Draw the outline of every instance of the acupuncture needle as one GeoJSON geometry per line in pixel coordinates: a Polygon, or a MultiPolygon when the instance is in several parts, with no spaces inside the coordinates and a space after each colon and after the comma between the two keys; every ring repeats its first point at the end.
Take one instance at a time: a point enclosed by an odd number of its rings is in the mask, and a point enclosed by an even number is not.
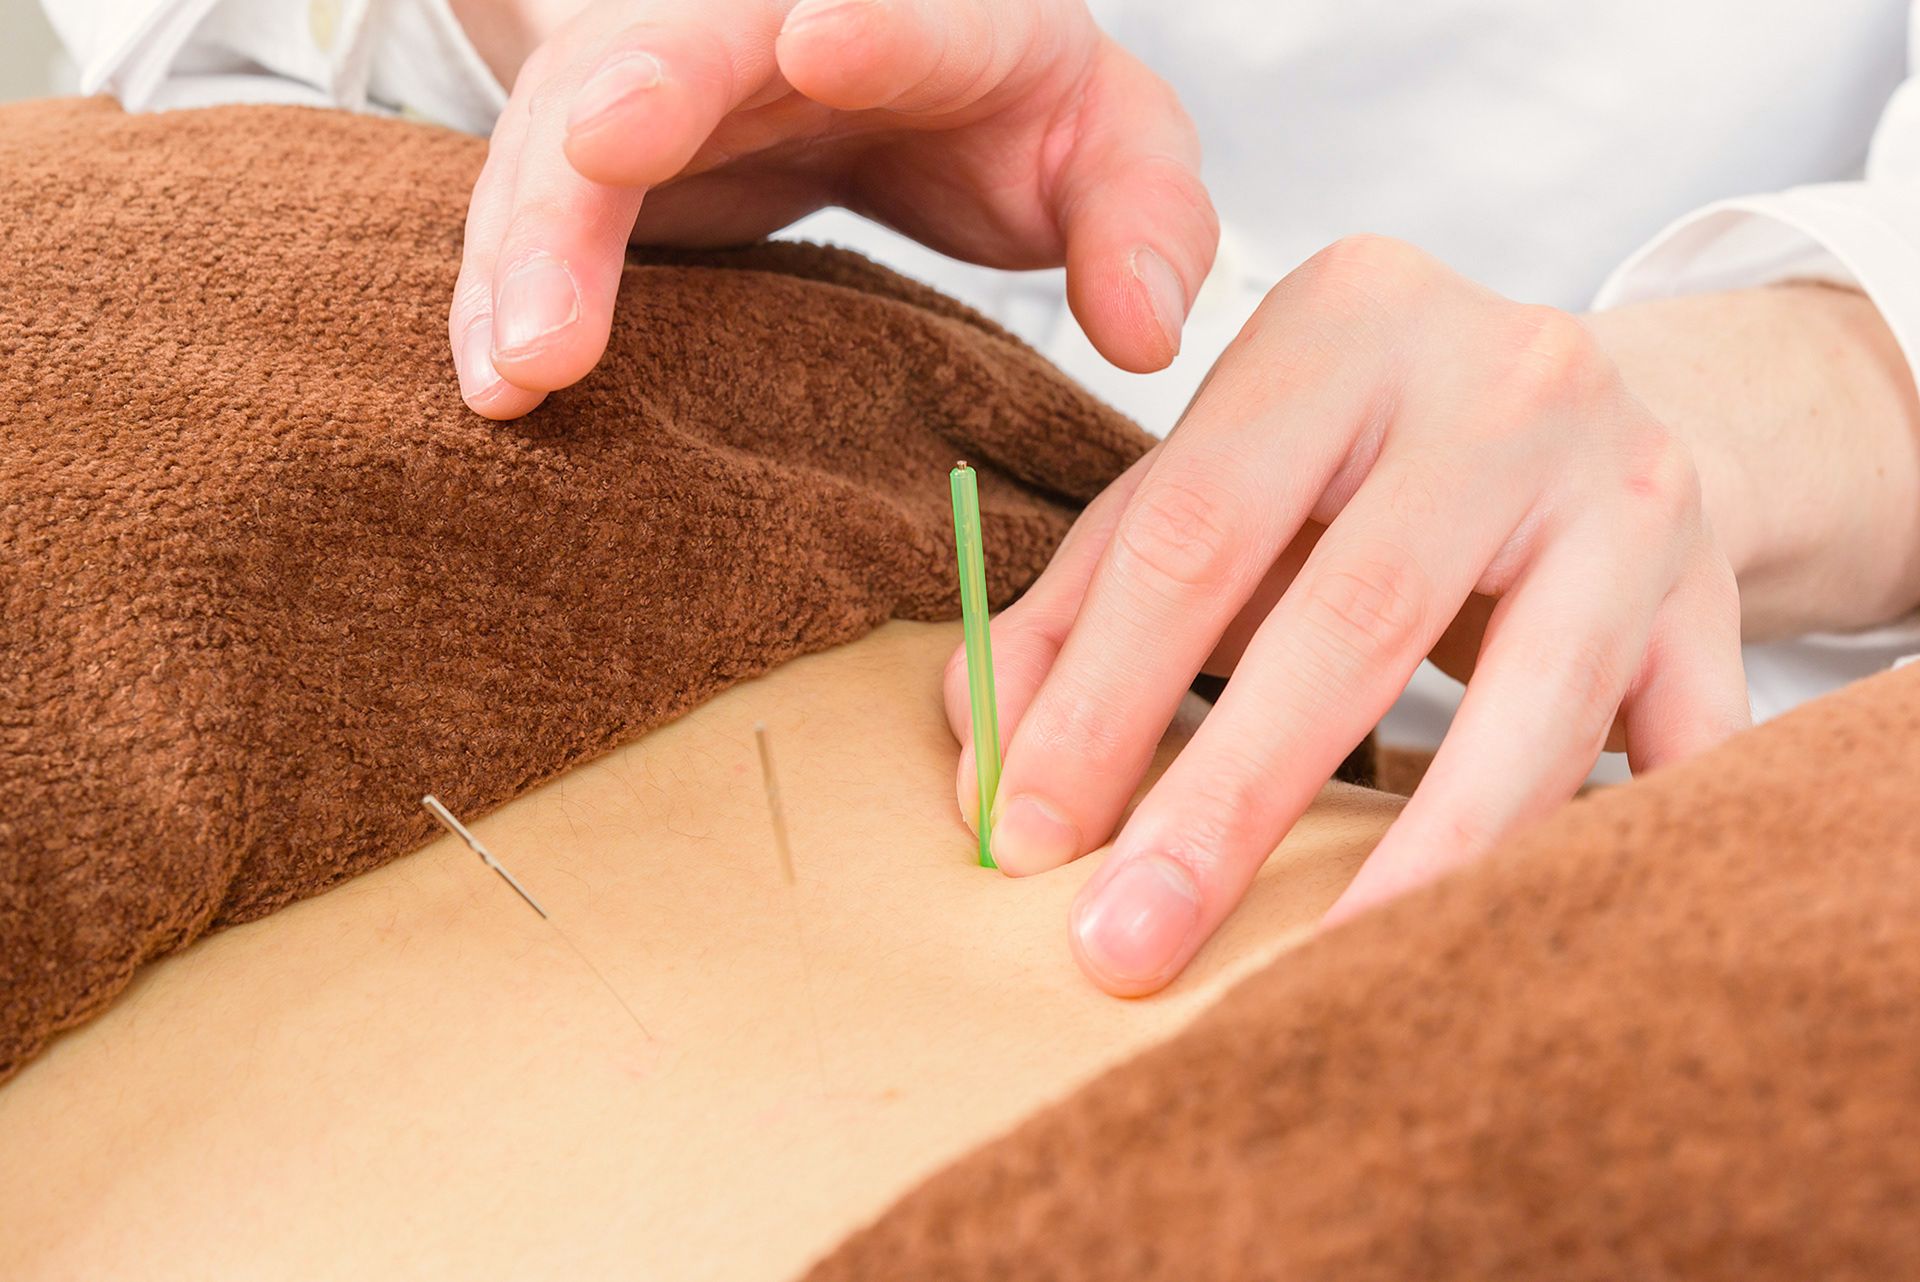
{"type": "Polygon", "coordinates": [[[494,871],[552,928],[554,933],[592,973],[642,1034],[651,1041],[652,1034],[600,969],[552,919],[550,915],[500,861],[432,794],[421,799],[423,805],[443,827],[462,841],[490,868],[494,871]]]}
{"type": "Polygon", "coordinates": [[[783,879],[788,888],[789,915],[801,963],[803,986],[806,998],[822,1095],[827,1094],[827,1077],[824,1064],[824,1054],[804,927],[797,899],[797,882],[788,829],[772,756],[769,733],[764,722],[756,722],[753,728],[762,769],[764,791],[783,879]]]}
{"type": "Polygon", "coordinates": [[[768,732],[765,723],[755,723],[754,730],[762,769],[764,789],[783,877],[787,885],[792,886],[796,884],[790,841],[781,798],[772,758],[768,732]]]}
{"type": "Polygon", "coordinates": [[[436,797],[427,794],[421,803],[447,829],[462,840],[484,863],[501,877],[542,919],[550,920],[550,915],[512,874],[436,797]]]}

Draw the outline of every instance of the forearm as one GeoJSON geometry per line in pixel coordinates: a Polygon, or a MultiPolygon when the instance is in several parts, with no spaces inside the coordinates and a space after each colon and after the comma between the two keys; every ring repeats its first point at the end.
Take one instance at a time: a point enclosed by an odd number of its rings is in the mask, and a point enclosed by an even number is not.
{"type": "Polygon", "coordinates": [[[1593,315],[1590,324],[1637,397],[1689,444],[1703,480],[1705,509],[1739,577],[1745,634],[1750,640],[1878,624],[1920,606],[1920,397],[1898,346],[1872,304],[1857,292],[1818,285],[1787,285],[1639,304],[1593,315]]]}

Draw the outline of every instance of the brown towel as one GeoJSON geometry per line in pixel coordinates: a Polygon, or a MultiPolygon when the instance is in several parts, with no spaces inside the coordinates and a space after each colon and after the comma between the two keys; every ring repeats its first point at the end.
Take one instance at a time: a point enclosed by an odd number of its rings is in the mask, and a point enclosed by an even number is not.
{"type": "Polygon", "coordinates": [[[854,638],[891,615],[925,619],[956,615],[946,471],[958,455],[981,464],[992,597],[1003,603],[1041,569],[1075,510],[1144,449],[1147,440],[993,325],[941,297],[847,254],[796,245],[631,262],[608,358],[590,379],[517,424],[488,424],[460,404],[446,350],[445,319],[480,142],[435,129],[301,109],[230,109],[130,118],[104,102],[59,102],[0,110],[0,1081],[62,1027],[107,1003],[140,962],[387,861],[428,838],[425,791],[472,816],[784,659],[854,638]]]}
{"type": "Polygon", "coordinates": [[[1479,866],[1325,937],[1238,988],[1183,1036],[1130,1063],[932,1180],[814,1271],[813,1282],[847,1279],[1336,1280],[1883,1279],[1920,1277],[1920,665],[1836,694],[1686,765],[1576,803],[1479,866]]]}

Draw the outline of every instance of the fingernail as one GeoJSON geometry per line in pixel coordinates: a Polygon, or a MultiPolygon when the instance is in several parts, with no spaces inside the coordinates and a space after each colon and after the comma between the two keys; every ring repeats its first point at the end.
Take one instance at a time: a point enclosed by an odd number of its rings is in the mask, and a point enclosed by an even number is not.
{"type": "Polygon", "coordinates": [[[527,353],[579,318],[580,295],[572,274],[564,263],[547,255],[533,255],[507,275],[495,302],[492,352],[495,358],[527,353]]]}
{"type": "Polygon", "coordinates": [[[462,340],[456,364],[460,390],[463,399],[470,402],[496,385],[500,380],[491,360],[491,323],[483,319],[473,323],[467,330],[462,340]]]}
{"type": "Polygon", "coordinates": [[[1048,802],[1030,794],[1019,794],[995,810],[990,847],[995,863],[1009,875],[1028,875],[1064,865],[1082,853],[1081,835],[1077,827],[1048,802]]]}
{"type": "Polygon", "coordinates": [[[570,131],[590,125],[596,118],[617,107],[633,96],[658,87],[664,79],[664,67],[654,55],[644,52],[630,52],[610,61],[597,70],[580,91],[569,113],[568,127],[570,131]]]}
{"type": "Polygon", "coordinates": [[[962,747],[959,757],[956,788],[961,814],[968,827],[977,834],[978,828],[979,790],[976,765],[971,741],[962,747]]]}
{"type": "Polygon", "coordinates": [[[1169,264],[1156,252],[1148,247],[1135,250],[1130,262],[1131,271],[1145,292],[1156,320],[1163,330],[1171,349],[1177,352],[1180,346],[1181,333],[1189,306],[1184,286],[1169,264]]]}
{"type": "Polygon", "coordinates": [[[1195,930],[1199,917],[1198,893],[1185,867],[1161,855],[1130,857],[1085,905],[1076,909],[1074,925],[1085,960],[1105,978],[1123,983],[1139,983],[1159,978],[1168,970],[1195,930]]]}
{"type": "Polygon", "coordinates": [[[878,8],[886,0],[804,0],[790,12],[783,28],[789,31],[806,24],[829,18],[836,18],[856,10],[870,10],[878,8]]]}

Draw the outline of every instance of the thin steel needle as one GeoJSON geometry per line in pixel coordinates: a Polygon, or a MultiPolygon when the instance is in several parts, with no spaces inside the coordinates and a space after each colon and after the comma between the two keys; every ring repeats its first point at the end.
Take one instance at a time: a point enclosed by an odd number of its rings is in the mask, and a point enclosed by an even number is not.
{"type": "Polygon", "coordinates": [[[767,728],[763,722],[755,724],[754,729],[762,769],[765,792],[784,881],[791,887],[796,880],[787,826],[772,758],[767,728]]]}
{"type": "Polygon", "coordinates": [[[803,987],[806,997],[821,1090],[823,1095],[828,1091],[822,1041],[804,927],[797,898],[797,882],[787,826],[771,752],[769,733],[764,722],[756,722],[754,729],[762,770],[764,788],[783,878],[789,889],[787,895],[791,923],[801,963],[803,987]]]}
{"type": "Polygon", "coordinates": [[[543,919],[550,919],[549,914],[503,865],[497,859],[436,797],[427,794],[421,804],[450,832],[458,837],[490,868],[494,871],[543,919]]]}
{"type": "Polygon", "coordinates": [[[459,838],[509,885],[541,918],[547,921],[557,936],[608,992],[639,1031],[651,1042],[653,1035],[600,969],[558,925],[538,902],[459,820],[434,796],[426,795],[421,802],[447,830],[459,838]]]}

